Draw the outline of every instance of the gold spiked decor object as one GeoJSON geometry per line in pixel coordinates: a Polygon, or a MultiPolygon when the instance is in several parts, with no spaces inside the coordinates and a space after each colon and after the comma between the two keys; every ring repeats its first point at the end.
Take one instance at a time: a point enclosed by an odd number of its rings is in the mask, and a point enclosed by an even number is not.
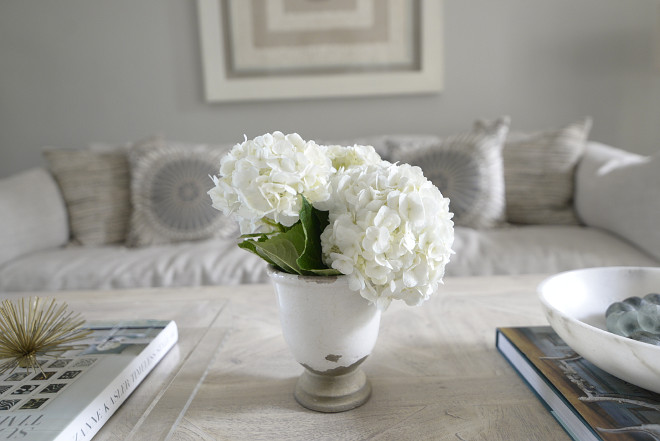
{"type": "Polygon", "coordinates": [[[43,372],[38,359],[43,358],[49,359],[57,358],[67,351],[79,348],[73,343],[88,336],[91,331],[82,328],[84,321],[79,314],[69,311],[66,303],[57,304],[55,299],[36,298],[22,298],[15,301],[7,300],[0,301],[0,374],[18,368],[43,372]]]}

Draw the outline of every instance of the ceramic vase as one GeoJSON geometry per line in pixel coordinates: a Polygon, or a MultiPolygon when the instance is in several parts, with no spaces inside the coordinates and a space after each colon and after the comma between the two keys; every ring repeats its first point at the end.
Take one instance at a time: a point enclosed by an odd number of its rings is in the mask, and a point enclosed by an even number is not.
{"type": "Polygon", "coordinates": [[[279,307],[280,320],[284,337],[294,357],[305,369],[296,384],[294,395],[297,402],[305,408],[322,412],[341,412],[355,408],[365,403],[371,395],[371,384],[360,366],[373,349],[377,339],[380,323],[380,311],[356,292],[350,290],[346,276],[299,276],[285,273],[270,267],[268,272],[276,291],[279,307]]]}

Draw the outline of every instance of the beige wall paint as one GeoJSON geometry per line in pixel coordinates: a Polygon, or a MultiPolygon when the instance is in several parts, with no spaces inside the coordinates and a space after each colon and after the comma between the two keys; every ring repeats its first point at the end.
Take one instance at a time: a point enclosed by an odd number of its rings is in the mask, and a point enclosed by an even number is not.
{"type": "Polygon", "coordinates": [[[654,67],[659,0],[444,0],[444,91],[438,95],[273,101],[253,103],[211,104],[204,102],[195,1],[191,0],[118,0],[99,2],[84,0],[7,0],[0,2],[0,177],[40,164],[42,146],[81,148],[93,142],[126,143],[157,132],[174,140],[196,142],[234,142],[272,130],[297,131],[304,137],[329,139],[385,133],[419,133],[447,135],[468,129],[475,118],[510,114],[513,130],[534,130],[560,126],[584,115],[594,116],[593,139],[645,154],[660,149],[660,72],[654,67]]]}

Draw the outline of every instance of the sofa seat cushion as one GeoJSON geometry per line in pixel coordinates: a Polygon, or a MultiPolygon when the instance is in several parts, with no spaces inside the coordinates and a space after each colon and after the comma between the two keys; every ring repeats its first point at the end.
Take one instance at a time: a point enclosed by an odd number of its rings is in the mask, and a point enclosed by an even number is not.
{"type": "Polygon", "coordinates": [[[632,245],[600,229],[578,226],[560,225],[552,226],[526,225],[485,230],[478,230],[456,227],[454,247],[455,252],[446,268],[446,276],[498,275],[511,274],[554,273],[574,269],[601,266],[658,266],[659,262],[632,245]]]}
{"type": "Polygon", "coordinates": [[[0,291],[45,291],[95,289],[118,289],[148,287],[218,285],[267,282],[266,265],[256,256],[237,247],[234,239],[215,239],[206,241],[188,242],[140,248],[132,248],[116,245],[97,247],[71,246],[40,251],[15,259],[0,267],[0,291]]]}
{"type": "MultiPolygon", "coordinates": [[[[0,266],[0,291],[47,291],[89,289],[113,289],[173,286],[226,285],[245,283],[269,283],[265,263],[256,256],[237,247],[234,240],[216,239],[208,241],[189,242],[140,248],[130,248],[114,245],[91,247],[72,246],[40,251],[17,258],[0,266]]],[[[578,268],[598,266],[658,266],[658,262],[623,240],[598,229],[578,226],[544,226],[530,225],[479,230],[456,226],[454,249],[456,251],[446,269],[446,277],[485,275],[537,273],[552,273],[578,268]]]]}

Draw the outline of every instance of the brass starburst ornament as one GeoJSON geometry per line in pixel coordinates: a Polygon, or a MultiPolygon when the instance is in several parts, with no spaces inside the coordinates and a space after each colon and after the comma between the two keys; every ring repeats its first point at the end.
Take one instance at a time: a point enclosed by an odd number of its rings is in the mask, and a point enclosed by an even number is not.
{"type": "Polygon", "coordinates": [[[0,374],[5,372],[9,369],[23,368],[36,371],[41,369],[37,357],[56,358],[67,351],[79,348],[73,342],[83,339],[92,332],[81,328],[85,321],[76,313],[69,311],[66,303],[57,304],[55,299],[45,299],[37,298],[22,298],[16,301],[3,300],[0,304],[0,374]]]}

